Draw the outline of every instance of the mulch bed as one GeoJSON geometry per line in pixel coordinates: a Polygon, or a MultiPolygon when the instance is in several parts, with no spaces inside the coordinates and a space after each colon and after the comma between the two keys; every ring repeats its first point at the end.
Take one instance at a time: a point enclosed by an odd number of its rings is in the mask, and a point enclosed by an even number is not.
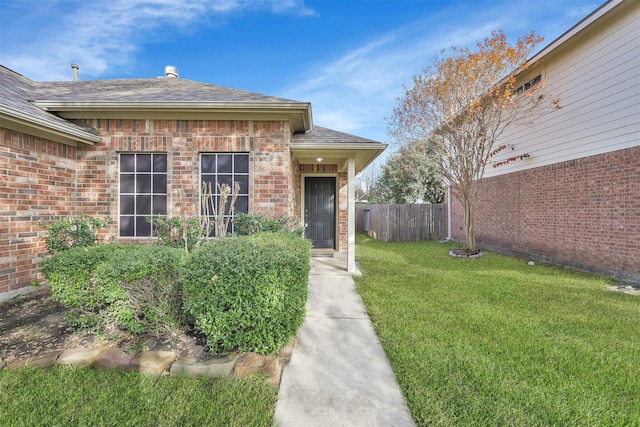
{"type": "Polygon", "coordinates": [[[116,345],[126,352],[137,352],[145,350],[158,351],[163,350],[175,351],[180,358],[189,355],[199,357],[209,355],[200,337],[183,332],[176,332],[167,337],[138,336],[134,337],[123,334],[115,334],[108,338],[94,335],[67,325],[64,315],[66,308],[51,300],[51,289],[46,287],[28,294],[18,296],[8,301],[0,302],[0,358],[7,363],[56,350],[79,347],[91,347],[109,345],[116,345]]]}

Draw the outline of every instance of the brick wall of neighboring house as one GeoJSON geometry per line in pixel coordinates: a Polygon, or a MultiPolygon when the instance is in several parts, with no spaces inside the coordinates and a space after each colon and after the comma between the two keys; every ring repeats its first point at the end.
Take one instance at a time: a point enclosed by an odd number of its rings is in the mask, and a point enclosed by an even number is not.
{"type": "Polygon", "coordinates": [[[58,216],[75,215],[76,175],[76,148],[55,142],[2,128],[0,134],[0,293],[16,290],[31,285],[33,281],[41,280],[39,273],[39,261],[46,250],[43,239],[44,231],[38,224],[40,220],[48,221],[58,216]]]}
{"type": "MultiPolygon", "coordinates": [[[[613,276],[623,280],[640,281],[640,146],[484,179],[480,189],[475,218],[477,245],[487,248],[530,257],[539,261],[549,262],[613,276]]],[[[464,240],[463,221],[461,204],[453,197],[452,233],[453,239],[464,240]]]]}

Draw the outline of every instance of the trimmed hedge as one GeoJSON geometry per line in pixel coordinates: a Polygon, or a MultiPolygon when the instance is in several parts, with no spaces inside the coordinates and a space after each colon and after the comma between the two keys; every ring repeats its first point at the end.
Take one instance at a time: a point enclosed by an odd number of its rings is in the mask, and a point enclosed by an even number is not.
{"type": "Polygon", "coordinates": [[[184,308],[197,328],[206,336],[206,342],[212,352],[221,353],[237,350],[267,354],[277,351],[293,337],[304,320],[307,295],[307,284],[310,265],[310,242],[297,236],[285,233],[259,233],[246,236],[214,240],[205,243],[191,254],[184,266],[181,275],[184,308]]]}
{"type": "Polygon", "coordinates": [[[184,251],[164,246],[149,246],[130,244],[110,244],[83,248],[71,248],[43,261],[42,271],[52,290],[52,299],[71,309],[66,315],[68,320],[72,325],[100,332],[110,324],[136,334],[151,332],[160,336],[163,331],[179,325],[181,317],[181,300],[178,285],[178,276],[179,268],[184,260],[184,251]]]}
{"type": "Polygon", "coordinates": [[[99,230],[108,227],[112,222],[111,218],[107,217],[102,219],[84,215],[76,217],[59,217],[50,222],[41,221],[39,225],[47,230],[48,234],[44,239],[46,246],[50,253],[55,254],[69,249],[75,247],[86,247],[96,245],[99,240],[97,234],[99,230]]]}
{"type": "Polygon", "coordinates": [[[293,219],[287,216],[273,217],[260,214],[254,214],[238,213],[233,220],[234,228],[234,235],[239,236],[265,232],[278,232],[291,233],[301,237],[304,235],[304,228],[293,219]]]}

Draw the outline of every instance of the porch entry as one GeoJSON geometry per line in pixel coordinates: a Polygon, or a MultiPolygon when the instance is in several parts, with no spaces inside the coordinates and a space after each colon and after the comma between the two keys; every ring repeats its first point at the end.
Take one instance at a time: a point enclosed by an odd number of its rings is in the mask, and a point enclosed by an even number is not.
{"type": "Polygon", "coordinates": [[[305,231],[305,237],[311,240],[313,248],[330,248],[335,249],[335,240],[336,222],[335,211],[336,179],[333,177],[305,177],[305,197],[304,206],[306,230],[305,231]]]}

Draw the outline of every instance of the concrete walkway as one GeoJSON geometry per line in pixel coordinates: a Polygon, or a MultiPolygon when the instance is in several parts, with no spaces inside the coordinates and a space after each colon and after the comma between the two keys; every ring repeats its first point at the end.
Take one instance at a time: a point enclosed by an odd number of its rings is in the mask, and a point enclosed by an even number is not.
{"type": "Polygon", "coordinates": [[[414,426],[412,418],[360,297],[357,293],[351,275],[346,272],[346,254],[335,253],[333,258],[312,258],[312,266],[309,279],[309,299],[307,305],[307,316],[298,334],[298,341],[289,364],[284,368],[275,415],[276,425],[284,427],[341,426],[414,426]]]}

